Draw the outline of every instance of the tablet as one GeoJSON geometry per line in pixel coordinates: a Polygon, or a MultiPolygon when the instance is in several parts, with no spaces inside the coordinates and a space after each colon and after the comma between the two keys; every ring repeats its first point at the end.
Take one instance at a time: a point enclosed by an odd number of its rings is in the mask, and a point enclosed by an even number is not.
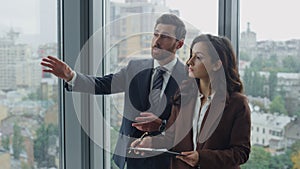
{"type": "Polygon", "coordinates": [[[161,149],[145,148],[133,147],[129,147],[128,150],[131,151],[135,150],[140,151],[149,152],[164,153],[175,156],[179,155],[180,156],[186,156],[178,152],[170,151],[166,149],[161,149]]]}

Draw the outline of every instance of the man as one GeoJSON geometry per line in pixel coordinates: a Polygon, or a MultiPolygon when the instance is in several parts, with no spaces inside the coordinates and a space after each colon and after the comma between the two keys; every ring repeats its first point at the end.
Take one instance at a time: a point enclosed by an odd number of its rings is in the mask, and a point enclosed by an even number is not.
{"type": "Polygon", "coordinates": [[[76,91],[97,94],[108,94],[121,92],[125,92],[124,106],[124,110],[121,128],[113,159],[118,166],[123,169],[127,160],[127,169],[139,169],[143,168],[156,169],[164,169],[169,168],[169,158],[165,155],[160,155],[152,157],[142,158],[136,158],[132,155],[128,154],[128,147],[134,138],[139,138],[146,132],[150,135],[156,135],[161,133],[164,129],[171,112],[171,96],[173,96],[182,80],[186,79],[184,64],[179,61],[175,55],[176,51],[183,46],[186,33],[185,25],[176,15],[170,14],[164,14],[156,20],[156,24],[154,28],[154,35],[152,40],[151,51],[152,59],[143,59],[130,61],[127,66],[116,73],[107,75],[103,77],[91,77],[72,70],[68,65],[54,57],[50,56],[43,58],[41,64],[49,68],[43,71],[52,73],[58,77],[63,79],[67,82],[65,86],[68,91],[76,91]]]}

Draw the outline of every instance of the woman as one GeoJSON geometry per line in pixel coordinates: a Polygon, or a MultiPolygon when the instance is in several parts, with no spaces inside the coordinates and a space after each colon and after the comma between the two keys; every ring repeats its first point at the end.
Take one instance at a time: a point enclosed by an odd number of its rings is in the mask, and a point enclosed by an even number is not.
{"type": "Polygon", "coordinates": [[[171,158],[171,169],[178,169],[199,168],[204,169],[235,169],[240,168],[239,166],[247,161],[250,153],[250,129],[251,125],[250,116],[250,111],[246,97],[242,94],[243,86],[239,76],[236,62],[236,58],[231,43],[227,38],[214,36],[208,34],[199,36],[194,39],[191,45],[190,57],[187,62],[188,68],[188,73],[191,79],[185,82],[178,93],[174,97],[174,103],[171,116],[168,123],[168,128],[165,136],[153,137],[145,137],[141,142],[137,141],[133,142],[131,146],[144,147],[167,148],[173,151],[181,152],[182,155],[171,158]]]}

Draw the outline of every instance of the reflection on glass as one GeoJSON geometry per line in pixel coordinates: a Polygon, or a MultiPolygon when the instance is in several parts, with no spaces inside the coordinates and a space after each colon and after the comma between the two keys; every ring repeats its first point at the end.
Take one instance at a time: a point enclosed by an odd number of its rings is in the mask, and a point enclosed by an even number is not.
{"type": "MultiPolygon", "coordinates": [[[[217,29],[217,0],[213,1],[201,0],[196,3],[206,3],[207,7],[204,9],[199,9],[199,5],[190,5],[196,2],[191,0],[185,1],[183,6],[182,1],[176,0],[110,0],[109,20],[106,24],[106,37],[109,48],[108,55],[106,73],[116,72],[126,65],[130,59],[141,58],[151,58],[151,53],[150,51],[155,22],[159,15],[166,12],[175,14],[181,17],[185,22],[187,29],[187,35],[185,41],[185,45],[179,50],[177,54],[180,59],[185,62],[189,56],[189,46],[193,38],[202,32],[210,32],[216,35],[217,29]],[[204,17],[208,15],[212,17],[208,20],[204,17]],[[197,16],[194,15],[195,11],[199,11],[197,16]]],[[[114,152],[120,126],[121,126],[124,100],[124,93],[111,95],[107,105],[110,111],[110,121],[111,127],[110,134],[111,152],[114,152]]],[[[111,162],[112,168],[116,168],[113,162],[111,162]]]]}
{"type": "Polygon", "coordinates": [[[239,54],[240,72],[244,82],[245,90],[252,108],[252,127],[251,134],[252,150],[249,161],[241,168],[299,168],[300,140],[300,78],[300,33],[293,28],[299,28],[298,23],[292,19],[297,13],[294,9],[295,1],[286,1],[282,3],[267,0],[262,3],[259,1],[241,1],[241,6],[240,10],[241,18],[241,29],[239,54]],[[269,4],[272,4],[272,9],[266,13],[269,4]],[[281,11],[279,15],[278,10],[281,11]]]}
{"type": "Polygon", "coordinates": [[[59,168],[59,143],[57,79],[47,74],[42,74],[42,68],[39,63],[41,58],[50,55],[57,56],[57,32],[56,28],[57,16],[57,10],[56,1],[49,0],[37,1],[32,0],[24,1],[19,0],[13,1],[8,1],[0,0],[1,5],[0,16],[0,78],[0,169],[7,169],[51,168],[59,168]]]}

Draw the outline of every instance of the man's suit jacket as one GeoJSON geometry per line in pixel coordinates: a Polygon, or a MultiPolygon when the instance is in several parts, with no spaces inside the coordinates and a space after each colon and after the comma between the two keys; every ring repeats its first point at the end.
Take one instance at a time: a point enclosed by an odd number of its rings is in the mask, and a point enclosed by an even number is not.
{"type": "MultiPolygon", "coordinates": [[[[244,163],[248,160],[250,151],[250,134],[251,126],[250,111],[246,97],[239,93],[235,92],[231,96],[219,97],[215,95],[210,107],[205,115],[201,126],[199,139],[196,150],[199,154],[199,164],[201,169],[240,169],[239,165],[244,163]]],[[[176,152],[193,151],[193,131],[192,127],[195,104],[197,96],[187,96],[181,99],[189,99],[190,101],[183,105],[179,106],[177,105],[173,106],[172,112],[168,122],[168,127],[165,137],[158,137],[154,139],[152,144],[157,148],[166,147],[176,152]]],[[[171,162],[171,169],[192,169],[193,167],[178,159],[172,157],[171,162]]],[[[196,89],[194,93],[197,93],[196,89]]]]}
{"type": "MultiPolygon", "coordinates": [[[[140,112],[146,111],[150,108],[149,97],[151,78],[153,70],[153,59],[142,59],[140,60],[133,60],[129,62],[127,66],[115,74],[111,74],[101,77],[97,77],[89,76],[78,73],[73,87],[66,85],[66,89],[70,91],[76,91],[94,94],[107,94],[125,92],[124,109],[122,123],[113,159],[120,168],[124,167],[126,157],[128,151],[127,149],[133,138],[139,138],[144,132],[138,130],[134,127],[131,127],[135,117],[139,116],[140,112]]],[[[167,103],[165,109],[159,117],[162,119],[168,119],[170,115],[172,105],[171,102],[171,98],[177,90],[179,85],[186,77],[186,70],[184,64],[178,60],[174,67],[164,93],[166,95],[167,103]]],[[[150,168],[166,168],[169,160],[164,156],[156,159],[156,161],[151,161],[152,158],[140,159],[136,160],[132,158],[128,158],[128,160],[134,160],[134,165],[138,168],[146,168],[147,166],[150,168]]]]}

